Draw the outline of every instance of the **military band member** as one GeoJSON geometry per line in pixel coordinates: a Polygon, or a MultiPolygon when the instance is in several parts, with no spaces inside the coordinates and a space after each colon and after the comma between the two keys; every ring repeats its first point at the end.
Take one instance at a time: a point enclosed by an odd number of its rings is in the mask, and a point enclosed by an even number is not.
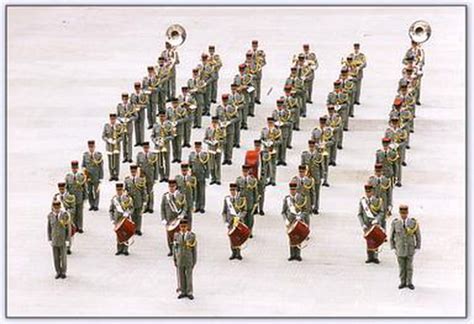
{"type": "Polygon", "coordinates": [[[195,101],[196,103],[196,109],[194,113],[193,128],[201,128],[202,124],[202,118],[205,105],[204,97],[206,90],[206,84],[199,74],[199,70],[200,69],[196,68],[192,70],[192,78],[189,79],[187,85],[189,89],[189,92],[195,101]]]}
{"type": "Polygon", "coordinates": [[[166,109],[166,99],[168,92],[168,81],[170,77],[170,69],[165,63],[165,58],[161,56],[158,59],[158,65],[156,68],[157,81],[158,95],[158,112],[164,112],[166,109]]]}
{"type": "Polygon", "coordinates": [[[130,168],[131,175],[126,177],[124,183],[126,192],[132,199],[133,202],[131,219],[136,225],[136,229],[135,234],[141,236],[142,234],[141,227],[142,229],[142,218],[143,212],[147,204],[148,196],[146,186],[146,176],[140,177],[138,174],[138,165],[131,165],[130,168]]]}
{"type": "MultiPolygon", "coordinates": [[[[375,196],[373,192],[373,187],[367,183],[364,187],[366,195],[360,199],[359,205],[358,218],[362,228],[365,233],[370,230],[373,225],[378,224],[382,226],[385,230],[385,212],[383,208],[383,204],[382,199],[375,196]]],[[[364,263],[374,263],[378,264],[380,262],[378,258],[378,250],[375,250],[367,248],[367,259],[364,263]]]]}
{"type": "Polygon", "coordinates": [[[319,211],[320,189],[323,176],[323,161],[324,159],[321,153],[317,150],[316,146],[316,142],[313,140],[308,140],[308,150],[303,151],[301,158],[301,165],[306,166],[307,168],[308,176],[314,179],[313,186],[314,198],[312,208],[312,213],[318,215],[319,211]]]}
{"type": "Polygon", "coordinates": [[[252,43],[252,47],[251,51],[253,55],[253,59],[254,61],[258,66],[256,70],[255,77],[255,103],[257,104],[261,104],[260,100],[261,98],[261,90],[262,70],[264,65],[265,67],[266,63],[266,58],[264,50],[258,49],[258,40],[253,40],[252,43]]]}
{"type": "Polygon", "coordinates": [[[276,186],[277,159],[277,153],[274,149],[273,143],[269,143],[271,144],[264,145],[262,150],[260,151],[261,171],[260,177],[262,181],[264,181],[265,186],[271,185],[276,186]]]}
{"type": "MultiPolygon", "coordinates": [[[[262,154],[262,145],[260,139],[256,139],[254,142],[254,150],[257,155],[257,165],[260,172],[255,175],[258,180],[258,194],[259,198],[258,205],[256,212],[257,213],[262,216],[265,215],[264,208],[265,192],[269,175],[268,175],[270,167],[268,165],[268,160],[264,162],[262,159],[263,155],[262,154]]],[[[276,159],[274,159],[274,166],[276,169],[276,159]]],[[[275,179],[272,180],[275,181],[275,179]]]]}
{"type": "Polygon", "coordinates": [[[243,95],[245,99],[245,103],[244,107],[242,121],[243,119],[246,124],[248,116],[253,116],[249,113],[251,112],[251,108],[254,104],[255,93],[254,76],[247,72],[247,68],[246,64],[240,64],[238,67],[240,73],[234,76],[234,82],[237,86],[238,91],[243,95]]]}
{"type": "Polygon", "coordinates": [[[284,159],[286,156],[285,152],[282,153],[282,150],[286,150],[286,146],[284,147],[282,140],[282,134],[280,129],[275,126],[275,121],[273,117],[267,117],[267,127],[262,128],[260,140],[265,147],[273,146],[273,150],[275,150],[277,155],[277,166],[280,165],[287,166],[286,162],[284,159]]]}
{"type": "Polygon", "coordinates": [[[134,88],[135,92],[131,94],[130,101],[132,105],[136,112],[136,118],[134,122],[135,134],[135,146],[140,146],[145,140],[145,134],[144,136],[145,128],[145,110],[149,103],[149,96],[144,93],[141,89],[141,82],[134,82],[134,88]]]}
{"type": "Polygon", "coordinates": [[[284,96],[280,98],[284,100],[284,106],[290,111],[292,118],[293,130],[299,131],[300,129],[299,124],[300,126],[300,108],[298,100],[293,96],[292,91],[292,86],[288,84],[289,85],[285,85],[284,90],[284,96]]]}
{"type": "Polygon", "coordinates": [[[87,174],[87,183],[88,199],[90,207],[89,210],[92,211],[97,211],[99,204],[99,193],[100,195],[99,187],[100,183],[103,178],[104,174],[103,167],[103,157],[101,152],[95,151],[95,140],[88,140],[88,151],[83,153],[82,161],[81,165],[87,174]]]}
{"type": "Polygon", "coordinates": [[[235,142],[234,135],[235,137],[236,124],[239,119],[238,112],[235,107],[229,104],[229,94],[222,94],[222,104],[216,108],[216,114],[220,122],[222,127],[225,127],[226,133],[225,141],[224,146],[224,158],[223,165],[227,164],[232,165],[233,149],[235,142]]]}
{"type": "MultiPolygon", "coordinates": [[[[305,165],[299,165],[298,170],[298,175],[294,176],[290,181],[290,183],[297,183],[297,192],[303,195],[306,199],[307,205],[305,209],[309,210],[309,215],[311,214],[314,204],[316,197],[315,186],[314,182],[316,181],[312,177],[308,175],[308,167],[305,165]]],[[[308,224],[309,226],[310,217],[308,217],[308,224]]]]}
{"type": "Polygon", "coordinates": [[[376,163],[379,163],[383,165],[383,174],[387,177],[391,179],[393,184],[395,181],[395,186],[400,187],[402,186],[401,181],[401,168],[399,154],[396,148],[395,148],[390,145],[392,139],[384,137],[382,140],[382,149],[378,149],[376,153],[376,163]]]}
{"type": "Polygon", "coordinates": [[[124,130],[124,126],[117,121],[117,114],[111,113],[109,116],[110,122],[105,124],[103,129],[102,138],[106,143],[106,150],[108,157],[108,165],[110,177],[109,181],[118,181],[119,177],[120,163],[120,142],[122,138],[124,130]]]}
{"type": "Polygon", "coordinates": [[[206,85],[204,93],[204,105],[203,116],[210,116],[211,98],[211,88],[214,81],[213,74],[213,67],[210,63],[208,54],[204,53],[201,56],[202,62],[200,66],[200,77],[206,85]]]}
{"type": "Polygon", "coordinates": [[[416,287],[412,284],[413,270],[413,259],[415,254],[415,250],[419,250],[421,247],[421,235],[419,223],[415,218],[408,216],[408,205],[400,205],[399,210],[400,218],[395,218],[392,222],[390,234],[390,243],[391,249],[394,249],[396,254],[399,267],[400,284],[397,288],[402,289],[406,287],[412,290],[416,287]]]}
{"type": "Polygon", "coordinates": [[[157,167],[158,155],[155,153],[150,151],[149,142],[143,142],[142,145],[143,151],[137,154],[137,164],[141,171],[145,176],[147,199],[147,203],[144,209],[144,213],[153,213],[154,205],[154,188],[155,180],[157,180],[158,172],[157,167]]]}
{"type": "Polygon", "coordinates": [[[326,117],[328,126],[333,129],[333,132],[335,144],[334,144],[337,148],[338,149],[342,149],[343,147],[342,142],[343,144],[343,131],[342,118],[335,110],[335,105],[331,104],[328,104],[327,107],[328,111],[328,115],[324,117],[326,117]]]}
{"type": "Polygon", "coordinates": [[[175,179],[177,184],[177,188],[179,192],[185,195],[186,199],[186,206],[185,217],[188,221],[188,225],[191,230],[192,226],[192,215],[193,211],[196,192],[196,187],[197,181],[196,177],[190,174],[189,169],[189,165],[186,163],[181,163],[181,174],[176,175],[175,179]]]}
{"type": "Polygon", "coordinates": [[[210,83],[211,89],[211,102],[216,104],[217,100],[218,86],[219,72],[222,67],[222,63],[221,59],[219,55],[215,53],[215,46],[213,45],[209,45],[208,49],[209,63],[211,64],[212,68],[212,82],[210,83]]]}
{"type": "MultiPolygon", "coordinates": [[[[286,228],[289,228],[294,222],[299,220],[309,225],[310,209],[308,209],[307,198],[303,195],[297,192],[297,183],[289,183],[290,193],[284,198],[282,211],[282,215],[285,221],[286,228]]],[[[301,247],[297,245],[293,246],[290,242],[290,256],[287,261],[294,261],[292,260],[302,261],[301,254],[301,247]]]]}
{"type": "MultiPolygon", "coordinates": [[[[245,223],[249,228],[252,233],[254,225],[254,215],[258,205],[259,196],[258,195],[258,179],[248,173],[250,168],[248,165],[242,165],[242,175],[237,177],[235,182],[238,186],[238,190],[242,196],[246,198],[246,202],[247,206],[246,214],[245,223]]],[[[251,233],[250,237],[254,237],[251,233]]]]}
{"type": "Polygon", "coordinates": [[[81,171],[79,171],[79,161],[71,161],[71,172],[67,173],[65,177],[66,189],[67,191],[75,196],[76,200],[76,210],[75,225],[79,233],[83,233],[83,211],[84,201],[87,196],[87,187],[86,183],[87,181],[87,176],[81,171]]]}
{"type": "MultiPolygon", "coordinates": [[[[245,219],[247,216],[247,201],[245,197],[241,193],[237,191],[238,187],[234,182],[229,185],[230,195],[225,196],[224,201],[222,215],[225,224],[226,224],[228,231],[237,226],[239,222],[246,223],[245,219]]],[[[230,246],[232,254],[229,258],[229,260],[237,259],[242,260],[241,250],[240,246],[232,246],[232,242],[230,246]]]]}
{"type": "Polygon", "coordinates": [[[390,127],[386,129],[385,133],[385,137],[390,138],[395,147],[397,148],[402,166],[407,166],[406,159],[406,149],[407,143],[408,133],[405,129],[400,127],[400,121],[398,117],[392,117],[390,120],[390,127]]]}
{"type": "MultiPolygon", "coordinates": [[[[407,50],[407,51],[403,60],[403,64],[408,64],[408,58],[410,57],[414,57],[414,63],[417,68],[418,72],[419,75],[422,76],[422,72],[425,62],[425,56],[424,51],[421,46],[421,44],[414,41],[412,41],[411,44],[411,48],[407,50]]],[[[419,100],[420,91],[418,92],[418,96],[416,99],[416,104],[419,105],[421,104],[419,100]]],[[[421,80],[420,78],[420,82],[421,84],[421,80]]]]}
{"type": "MultiPolygon", "coordinates": [[[[239,119],[240,129],[244,129],[246,130],[248,129],[248,125],[247,121],[248,117],[248,112],[245,110],[248,109],[247,105],[245,101],[245,97],[242,93],[242,90],[239,90],[238,85],[232,82],[231,87],[231,93],[229,97],[229,103],[238,111],[239,119]]],[[[237,139],[236,140],[238,144],[240,141],[240,134],[239,132],[239,138],[237,139]]]]}
{"type": "Polygon", "coordinates": [[[248,115],[254,118],[255,114],[256,95],[257,89],[257,76],[259,73],[259,69],[261,69],[261,66],[257,64],[253,57],[252,51],[246,52],[246,58],[244,63],[245,67],[245,73],[250,76],[251,82],[248,84],[252,87],[247,88],[249,95],[250,99],[248,107],[248,115]]]}
{"type": "Polygon", "coordinates": [[[327,100],[326,104],[335,104],[337,113],[341,116],[343,122],[343,130],[348,132],[348,128],[349,110],[348,95],[343,91],[342,84],[341,80],[334,81],[334,90],[328,94],[327,100]]]}
{"type": "Polygon", "coordinates": [[[123,163],[132,162],[132,147],[133,125],[133,121],[137,119],[137,115],[133,106],[129,101],[129,97],[128,93],[122,93],[122,103],[117,104],[117,110],[118,120],[123,124],[124,128],[122,139],[123,149],[123,156],[124,158],[123,163]]]}
{"type": "Polygon", "coordinates": [[[272,116],[275,121],[275,125],[279,128],[281,132],[282,144],[283,151],[282,152],[283,157],[282,160],[286,162],[286,149],[292,149],[292,133],[293,129],[291,112],[284,106],[284,100],[278,98],[276,103],[277,107],[272,113],[272,116]]]}
{"type": "Polygon", "coordinates": [[[182,152],[182,148],[184,133],[184,124],[186,120],[187,116],[187,112],[185,107],[179,105],[179,101],[178,98],[171,98],[172,103],[171,107],[168,107],[166,111],[166,119],[170,121],[175,128],[174,135],[172,139],[173,157],[172,163],[181,163],[182,152]]]}
{"type": "MultiPolygon", "coordinates": [[[[109,211],[111,222],[115,230],[117,225],[119,225],[123,218],[131,218],[133,211],[133,199],[128,194],[124,192],[124,183],[116,183],[116,194],[111,200],[109,211]]],[[[129,255],[128,248],[128,242],[120,242],[117,237],[117,252],[114,254],[117,256],[121,254],[128,256],[129,255]]]]}
{"type": "Polygon", "coordinates": [[[186,216],[187,204],[185,195],[177,190],[177,185],[176,180],[170,179],[168,182],[168,192],[164,193],[162,197],[161,204],[161,214],[162,224],[166,226],[167,235],[167,239],[169,250],[168,256],[173,256],[173,240],[172,231],[170,231],[170,227],[174,226],[174,222],[178,220],[182,222],[186,216]]]}
{"type": "Polygon", "coordinates": [[[148,129],[152,129],[154,124],[156,123],[156,118],[158,106],[159,99],[158,90],[158,83],[159,81],[156,75],[155,67],[151,66],[147,66],[148,76],[144,77],[142,84],[143,91],[147,94],[149,98],[148,102],[147,111],[148,129]]]}
{"type": "Polygon", "coordinates": [[[66,182],[60,182],[57,184],[59,193],[54,194],[52,202],[59,201],[61,204],[61,209],[67,212],[69,215],[70,220],[69,225],[71,226],[70,231],[68,238],[66,242],[67,250],[67,254],[71,254],[72,245],[73,225],[75,228],[76,206],[76,199],[74,195],[66,191],[66,182]]]}
{"type": "Polygon", "coordinates": [[[192,282],[193,270],[197,262],[197,243],[196,236],[188,227],[188,223],[186,219],[183,219],[180,224],[180,231],[174,235],[173,247],[174,251],[174,262],[177,269],[178,283],[178,290],[179,292],[178,299],[186,297],[192,300],[194,299],[192,282]]]}
{"type": "Polygon", "coordinates": [[[305,79],[305,87],[307,90],[307,103],[313,104],[312,103],[312,94],[314,79],[314,71],[318,69],[319,65],[317,58],[315,53],[310,51],[310,47],[309,44],[304,44],[303,47],[304,61],[311,67],[312,67],[313,72],[312,74],[312,78],[309,78],[305,79]]]}
{"type": "Polygon", "coordinates": [[[48,240],[52,248],[54,265],[56,273],[55,279],[66,278],[67,264],[67,260],[66,243],[69,239],[70,235],[70,216],[67,211],[61,209],[61,201],[53,201],[51,211],[47,217],[47,230],[48,240]]]}
{"type": "MultiPolygon", "coordinates": [[[[341,83],[341,87],[343,91],[347,96],[348,114],[349,117],[354,117],[354,111],[355,93],[357,86],[357,80],[349,74],[350,70],[347,66],[343,66],[341,69],[339,80],[341,83]]],[[[349,119],[347,119],[347,129],[348,125],[349,119]]]]}
{"type": "Polygon", "coordinates": [[[197,107],[196,101],[189,92],[189,89],[186,85],[181,88],[183,94],[179,96],[179,103],[180,107],[183,107],[186,111],[186,115],[184,123],[183,145],[181,146],[184,148],[189,148],[191,147],[190,143],[192,130],[192,125],[195,119],[195,115],[197,107]]]}
{"type": "Polygon", "coordinates": [[[169,42],[165,42],[165,50],[160,55],[165,58],[165,62],[170,70],[168,82],[167,87],[168,90],[167,95],[168,99],[174,98],[176,94],[176,65],[180,64],[178,52],[172,46],[169,42]]]}
{"type": "Polygon", "coordinates": [[[309,94],[312,89],[314,77],[314,69],[313,65],[309,62],[305,60],[305,56],[304,53],[300,53],[297,57],[295,64],[295,66],[297,69],[297,76],[304,82],[305,96],[306,103],[309,103],[308,98],[309,94]]]}
{"type": "Polygon", "coordinates": [[[211,178],[210,185],[214,184],[221,185],[221,174],[222,152],[222,148],[226,146],[224,146],[224,141],[226,138],[226,128],[219,125],[219,117],[213,116],[211,119],[211,124],[206,130],[205,134],[204,141],[208,146],[208,153],[210,154],[209,167],[210,174],[211,178]]]}
{"type": "Polygon", "coordinates": [[[290,75],[286,80],[285,85],[291,85],[292,87],[292,92],[295,97],[298,101],[299,103],[300,113],[301,117],[306,117],[306,90],[304,84],[304,82],[301,77],[298,76],[297,72],[297,68],[298,67],[295,66],[291,67],[291,71],[290,75]]]}
{"type": "Polygon", "coordinates": [[[385,211],[387,215],[386,219],[390,215],[392,208],[392,193],[393,189],[391,179],[382,174],[383,169],[383,165],[378,163],[374,166],[375,171],[375,175],[370,176],[367,183],[371,185],[374,191],[376,197],[382,198],[385,211]]]}
{"type": "Polygon", "coordinates": [[[328,154],[325,158],[326,165],[336,166],[336,159],[337,149],[335,141],[333,129],[327,125],[327,117],[323,116],[319,119],[320,124],[319,127],[315,127],[312,131],[311,135],[311,139],[315,140],[319,139],[320,144],[328,154]]]}
{"type": "Polygon", "coordinates": [[[170,121],[166,119],[166,114],[163,112],[159,112],[159,121],[155,125],[152,132],[151,137],[152,140],[155,145],[155,150],[158,156],[156,164],[156,168],[158,172],[160,178],[160,182],[165,182],[169,179],[171,163],[170,162],[170,141],[173,140],[175,133],[175,129],[173,125],[170,121]]]}
{"type": "Polygon", "coordinates": [[[196,178],[196,182],[195,201],[194,200],[195,207],[194,212],[206,213],[205,212],[206,179],[209,178],[209,167],[210,153],[202,151],[202,144],[200,141],[196,141],[194,144],[195,147],[193,152],[192,150],[189,155],[188,162],[191,169],[192,173],[196,178]]]}
{"type": "Polygon", "coordinates": [[[360,105],[360,99],[361,87],[363,76],[363,72],[367,65],[366,59],[365,55],[361,52],[360,51],[360,45],[359,43],[355,43],[353,44],[354,52],[352,53],[353,61],[357,68],[357,86],[355,99],[355,103],[356,105],[360,105]]]}

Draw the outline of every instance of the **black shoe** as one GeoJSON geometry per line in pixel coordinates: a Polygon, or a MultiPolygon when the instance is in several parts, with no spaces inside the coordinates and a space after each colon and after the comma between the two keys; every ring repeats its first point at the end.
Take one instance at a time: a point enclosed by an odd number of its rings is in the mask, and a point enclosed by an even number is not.
{"type": "Polygon", "coordinates": [[[79,233],[81,234],[84,233],[83,229],[79,229],[78,232],[79,233]]]}
{"type": "Polygon", "coordinates": [[[200,213],[203,214],[205,213],[205,210],[204,209],[200,209],[200,213]]]}
{"type": "Polygon", "coordinates": [[[55,277],[55,279],[57,279],[61,278],[61,274],[57,274],[55,277]]]}
{"type": "Polygon", "coordinates": [[[313,212],[312,210],[313,214],[318,215],[319,213],[318,209],[313,209],[313,212]]]}
{"type": "Polygon", "coordinates": [[[125,159],[121,162],[123,163],[127,163],[128,161],[128,159],[125,159]]]}
{"type": "Polygon", "coordinates": [[[378,264],[380,263],[379,259],[375,259],[374,258],[373,263],[378,264]]]}
{"type": "Polygon", "coordinates": [[[126,251],[122,253],[123,255],[127,256],[130,254],[128,253],[130,252],[126,251]]]}
{"type": "Polygon", "coordinates": [[[240,148],[240,145],[238,144],[233,147],[237,148],[240,148]]]}
{"type": "Polygon", "coordinates": [[[236,259],[236,255],[234,254],[233,254],[229,257],[229,261],[230,260],[236,259]]]}
{"type": "Polygon", "coordinates": [[[374,261],[371,259],[367,259],[365,262],[366,264],[371,263],[374,261]]]}
{"type": "Polygon", "coordinates": [[[249,238],[253,238],[253,234],[250,234],[249,238]]]}
{"type": "Polygon", "coordinates": [[[256,117],[255,116],[254,114],[248,114],[248,116],[252,117],[256,117]]]}
{"type": "Polygon", "coordinates": [[[306,102],[310,104],[314,103],[310,100],[306,101],[306,102]]]}
{"type": "Polygon", "coordinates": [[[147,129],[152,129],[154,127],[152,126],[148,126],[147,129]]]}
{"type": "Polygon", "coordinates": [[[191,127],[194,129],[195,129],[199,128],[196,126],[191,127]]]}
{"type": "Polygon", "coordinates": [[[144,234],[142,232],[138,230],[138,231],[135,232],[136,235],[141,236],[144,234]]]}
{"type": "Polygon", "coordinates": [[[296,259],[294,257],[290,257],[289,256],[288,261],[292,261],[296,259]]]}
{"type": "Polygon", "coordinates": [[[407,286],[410,290],[414,290],[415,288],[416,287],[412,284],[408,284],[407,286]]]}
{"type": "Polygon", "coordinates": [[[178,160],[174,159],[170,162],[173,163],[178,162],[176,161],[178,160]]]}
{"type": "Polygon", "coordinates": [[[400,284],[398,287],[398,289],[402,289],[407,287],[406,284],[400,284]]]}
{"type": "Polygon", "coordinates": [[[217,103],[216,100],[212,100],[211,103],[217,103]]]}
{"type": "Polygon", "coordinates": [[[410,149],[410,146],[408,145],[407,144],[406,149],[410,149]]]}
{"type": "Polygon", "coordinates": [[[255,103],[260,105],[261,103],[261,102],[256,100],[255,103]]]}
{"type": "Polygon", "coordinates": [[[117,256],[123,253],[120,251],[118,251],[114,254],[117,256]]]}
{"type": "Polygon", "coordinates": [[[353,118],[355,117],[354,114],[351,114],[350,117],[353,118]]]}
{"type": "Polygon", "coordinates": [[[287,166],[287,163],[285,162],[281,162],[282,167],[283,166],[287,166]]]}
{"type": "Polygon", "coordinates": [[[94,210],[94,208],[92,207],[90,207],[89,210],[90,211],[94,210]]]}
{"type": "Polygon", "coordinates": [[[210,185],[212,185],[217,182],[214,181],[212,181],[211,180],[210,185]]]}
{"type": "Polygon", "coordinates": [[[407,163],[406,162],[402,162],[401,165],[403,166],[407,166],[407,163]]]}
{"type": "Polygon", "coordinates": [[[225,159],[222,163],[222,165],[226,165],[227,163],[227,161],[225,159]]]}
{"type": "Polygon", "coordinates": [[[336,166],[336,163],[334,162],[330,162],[329,165],[332,166],[336,166]]]}
{"type": "Polygon", "coordinates": [[[300,131],[300,128],[295,128],[292,130],[299,131],[300,131]]]}
{"type": "Polygon", "coordinates": [[[100,208],[96,207],[95,206],[94,211],[99,211],[99,209],[100,208]]]}
{"type": "Polygon", "coordinates": [[[286,147],[289,149],[293,149],[294,148],[290,145],[286,147]]]}
{"type": "Polygon", "coordinates": [[[360,102],[357,101],[353,103],[356,105],[360,105],[360,102]]]}
{"type": "Polygon", "coordinates": [[[422,104],[418,101],[417,100],[416,105],[420,105],[422,104]]]}
{"type": "Polygon", "coordinates": [[[403,185],[399,182],[398,181],[395,185],[395,186],[400,187],[403,185]]]}
{"type": "Polygon", "coordinates": [[[343,128],[344,131],[348,131],[350,129],[347,128],[343,128]]]}
{"type": "Polygon", "coordinates": [[[244,258],[240,255],[238,255],[237,254],[236,259],[241,260],[244,258]]]}
{"type": "Polygon", "coordinates": [[[148,209],[149,214],[150,213],[153,213],[155,211],[152,209],[148,209]]]}
{"type": "Polygon", "coordinates": [[[67,249],[67,254],[70,255],[72,254],[72,251],[69,249],[67,249]]]}
{"type": "Polygon", "coordinates": [[[133,163],[133,160],[131,159],[128,160],[129,163],[133,163]]]}
{"type": "Polygon", "coordinates": [[[110,177],[109,180],[110,181],[114,181],[114,177],[110,177]]]}
{"type": "Polygon", "coordinates": [[[326,187],[330,187],[329,183],[328,182],[324,182],[322,185],[326,187]]]}
{"type": "Polygon", "coordinates": [[[191,300],[195,299],[193,298],[195,297],[191,294],[187,295],[187,298],[191,300]]]}
{"type": "Polygon", "coordinates": [[[295,260],[299,261],[300,263],[302,260],[301,256],[297,256],[296,258],[295,256],[295,260]]]}
{"type": "Polygon", "coordinates": [[[171,251],[166,255],[169,257],[171,257],[173,254],[171,251]]]}
{"type": "Polygon", "coordinates": [[[214,182],[218,185],[221,185],[221,182],[219,181],[214,182]]]}
{"type": "Polygon", "coordinates": [[[138,143],[133,146],[135,147],[141,146],[141,143],[138,143]]]}
{"type": "Polygon", "coordinates": [[[232,165],[232,161],[229,160],[227,163],[228,165],[232,165]]]}
{"type": "Polygon", "coordinates": [[[244,128],[244,130],[248,130],[248,126],[244,126],[243,130],[244,128]]]}
{"type": "Polygon", "coordinates": [[[60,275],[61,279],[65,279],[66,278],[66,274],[62,274],[60,275]]]}
{"type": "Polygon", "coordinates": [[[344,148],[340,145],[336,147],[338,148],[337,149],[343,150],[342,149],[344,148]]]}
{"type": "Polygon", "coordinates": [[[272,187],[273,186],[276,186],[276,183],[275,182],[271,182],[272,187]]]}
{"type": "Polygon", "coordinates": [[[414,133],[414,130],[410,130],[410,133],[414,133]]]}
{"type": "Polygon", "coordinates": [[[260,210],[259,213],[259,215],[264,216],[262,215],[266,215],[265,214],[263,210],[260,210]]]}
{"type": "Polygon", "coordinates": [[[180,294],[179,294],[177,298],[180,299],[184,298],[185,296],[186,298],[186,295],[182,293],[180,294]]]}

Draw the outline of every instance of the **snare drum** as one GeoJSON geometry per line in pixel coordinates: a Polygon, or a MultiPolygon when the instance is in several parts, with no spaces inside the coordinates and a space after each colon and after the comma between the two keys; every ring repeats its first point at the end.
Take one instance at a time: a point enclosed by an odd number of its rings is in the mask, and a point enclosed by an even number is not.
{"type": "Polygon", "coordinates": [[[375,223],[364,235],[365,240],[366,238],[367,244],[367,249],[371,251],[375,251],[384,243],[387,236],[383,228],[376,224],[375,223]]]}
{"type": "Polygon", "coordinates": [[[289,237],[290,242],[290,246],[298,246],[307,239],[310,233],[310,229],[308,225],[302,221],[298,220],[293,222],[289,228],[288,227],[287,233],[289,237]]]}
{"type": "Polygon", "coordinates": [[[229,236],[232,248],[240,247],[242,245],[246,242],[250,235],[250,230],[247,225],[239,221],[236,226],[234,226],[230,231],[229,229],[228,236],[229,236]]]}
{"type": "Polygon", "coordinates": [[[118,243],[122,244],[127,242],[135,233],[136,228],[136,224],[130,219],[128,217],[124,217],[117,225],[115,228],[118,243]]]}

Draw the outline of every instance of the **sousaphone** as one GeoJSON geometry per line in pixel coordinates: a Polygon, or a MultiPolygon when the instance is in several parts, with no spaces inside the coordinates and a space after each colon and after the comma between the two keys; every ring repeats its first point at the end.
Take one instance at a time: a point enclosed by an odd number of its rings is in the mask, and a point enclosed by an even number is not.
{"type": "Polygon", "coordinates": [[[170,43],[173,48],[179,47],[179,46],[183,44],[186,39],[186,33],[185,28],[178,24],[174,24],[170,26],[169,26],[166,31],[167,42],[170,43]]]}
{"type": "Polygon", "coordinates": [[[427,41],[430,37],[431,35],[431,27],[428,22],[421,20],[420,20],[413,22],[409,29],[408,33],[411,40],[417,43],[423,43],[427,41]]]}

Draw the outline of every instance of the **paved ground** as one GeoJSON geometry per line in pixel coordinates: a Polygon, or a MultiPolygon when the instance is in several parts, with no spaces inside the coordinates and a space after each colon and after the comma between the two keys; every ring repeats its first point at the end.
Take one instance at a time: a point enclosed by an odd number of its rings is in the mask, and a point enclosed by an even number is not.
{"type": "MultiPolygon", "coordinates": [[[[458,316],[464,314],[465,256],[464,67],[464,13],[462,8],[360,8],[10,8],[8,18],[8,176],[8,314],[12,316],[433,316],[458,316]],[[264,100],[243,139],[243,147],[236,151],[234,165],[223,167],[223,185],[209,187],[207,213],[195,216],[195,230],[199,239],[199,258],[195,273],[195,301],[177,300],[174,292],[176,283],[174,267],[166,256],[165,235],[157,214],[145,216],[143,237],[137,239],[128,258],[114,256],[114,238],[107,212],[114,185],[104,182],[100,213],[85,213],[85,234],[76,239],[74,253],[68,260],[68,280],[54,281],[51,252],[46,239],[46,216],[56,183],[67,172],[70,160],[79,159],[88,139],[99,140],[103,124],[119,100],[121,92],[130,90],[133,82],[142,78],[147,65],[154,63],[164,40],[164,31],[171,23],[182,23],[188,31],[188,38],[180,50],[182,64],[178,68],[178,84],[183,85],[209,43],[215,44],[225,63],[219,85],[226,91],[252,39],[258,38],[267,54],[268,65],[264,69],[263,92],[274,89],[264,100]],[[423,106],[418,109],[416,128],[404,173],[404,187],[394,191],[395,204],[408,203],[414,216],[421,222],[423,246],[415,261],[415,291],[398,291],[397,266],[393,252],[384,247],[380,265],[365,265],[364,240],[356,216],[358,200],[363,193],[362,186],[371,171],[400,74],[402,56],[409,45],[408,26],[421,17],[433,26],[433,36],[425,47],[427,57],[422,96],[423,106]],[[320,64],[315,83],[315,98],[289,157],[289,166],[278,169],[278,186],[268,189],[265,217],[257,218],[255,238],[243,253],[245,260],[240,263],[228,261],[229,247],[220,213],[228,183],[238,175],[245,150],[250,148],[278,96],[289,70],[290,60],[304,42],[309,42],[318,54],[320,64]],[[323,111],[325,98],[338,73],[341,56],[350,52],[353,41],[359,41],[368,59],[362,94],[362,106],[358,106],[336,168],[330,170],[331,187],[322,189],[322,214],[312,219],[312,240],[303,253],[304,263],[287,263],[288,247],[280,210],[289,179],[294,173],[310,131],[323,111]]],[[[155,188],[159,197],[166,190],[163,183],[155,188]]],[[[193,133],[193,140],[202,139],[201,131],[193,133]]]]}

